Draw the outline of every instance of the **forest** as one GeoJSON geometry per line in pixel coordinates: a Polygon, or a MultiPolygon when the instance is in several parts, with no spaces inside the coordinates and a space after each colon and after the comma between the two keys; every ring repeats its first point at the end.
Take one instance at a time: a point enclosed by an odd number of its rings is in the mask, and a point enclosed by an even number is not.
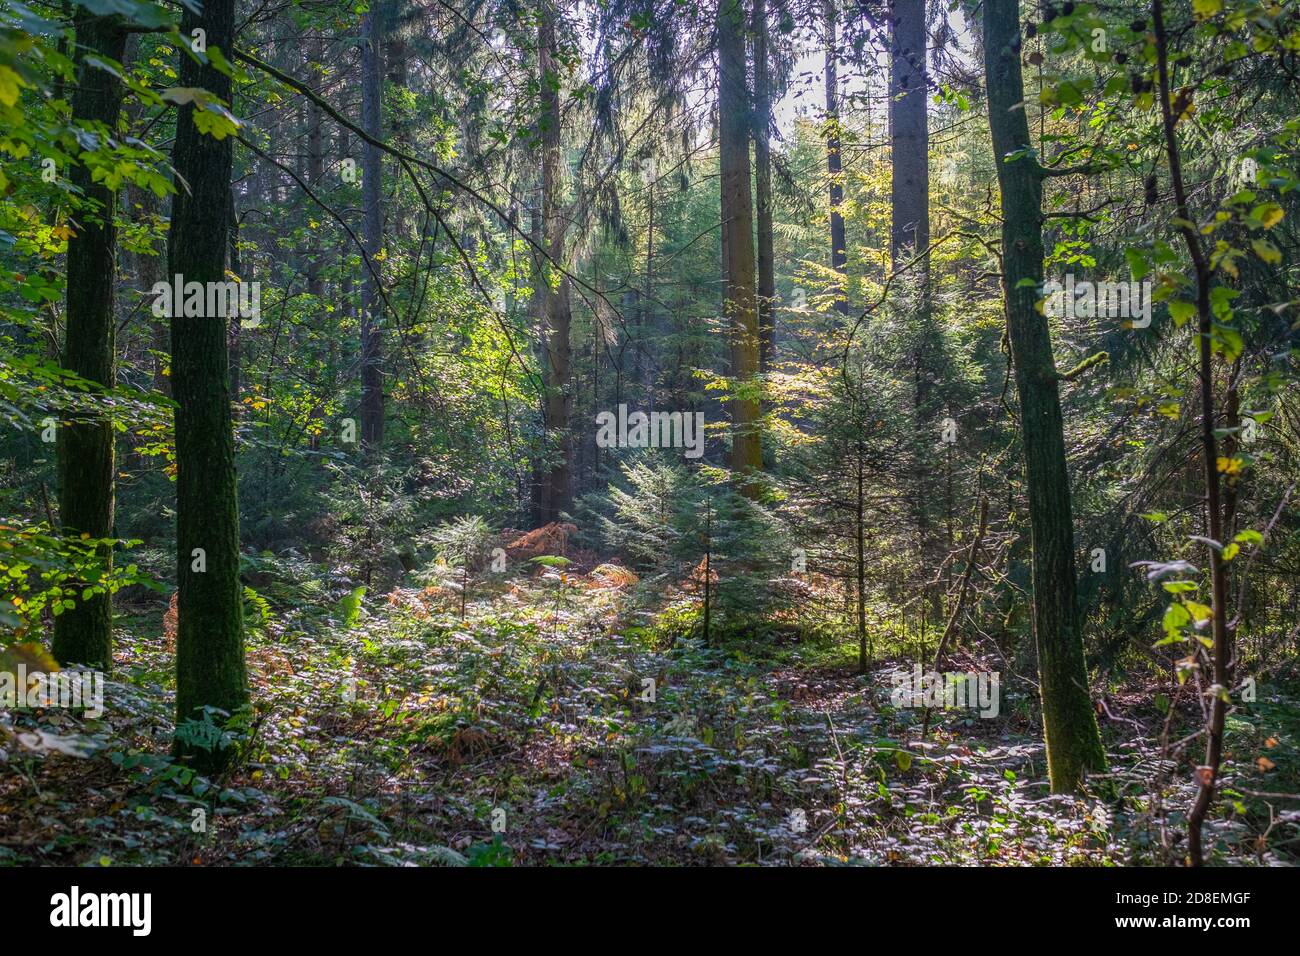
{"type": "Polygon", "coordinates": [[[1300,846],[1300,2],[1276,0],[0,0],[0,865],[7,867],[1295,867],[1300,846]]]}

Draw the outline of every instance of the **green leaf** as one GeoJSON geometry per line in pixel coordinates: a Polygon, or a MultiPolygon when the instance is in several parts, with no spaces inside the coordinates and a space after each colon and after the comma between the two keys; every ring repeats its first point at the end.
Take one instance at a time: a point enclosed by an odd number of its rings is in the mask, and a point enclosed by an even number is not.
{"type": "Polygon", "coordinates": [[[1279,264],[1282,260],[1282,255],[1280,250],[1276,246],[1266,239],[1254,239],[1251,243],[1252,248],[1261,260],[1269,264],[1279,264]]]}
{"type": "Polygon", "coordinates": [[[339,600],[336,606],[336,614],[345,628],[351,628],[355,626],[359,619],[362,602],[367,590],[366,586],[360,586],[339,600]]]}
{"type": "Polygon", "coordinates": [[[1171,634],[1179,631],[1191,621],[1191,616],[1187,609],[1180,603],[1168,605],[1162,621],[1162,626],[1166,633],[1171,634]]]}
{"type": "Polygon", "coordinates": [[[1212,342],[1215,346],[1217,351],[1222,351],[1227,361],[1232,361],[1241,355],[1244,349],[1244,341],[1240,333],[1230,327],[1214,324],[1212,334],[1212,342]]]}
{"type": "Polygon", "coordinates": [[[1130,247],[1124,252],[1132,277],[1136,281],[1140,281],[1150,273],[1152,267],[1144,250],[1130,247]]]}
{"type": "Polygon", "coordinates": [[[237,132],[238,128],[237,123],[227,116],[207,109],[196,109],[193,115],[195,125],[201,133],[219,140],[237,132]]]}
{"type": "Polygon", "coordinates": [[[1171,317],[1178,327],[1182,327],[1196,312],[1195,304],[1181,300],[1175,300],[1169,302],[1168,306],[1171,317]]]}
{"type": "Polygon", "coordinates": [[[21,86],[26,85],[19,75],[8,66],[0,65],[0,104],[10,107],[16,106],[21,86]]]}
{"type": "Polygon", "coordinates": [[[1284,211],[1278,203],[1270,202],[1257,205],[1251,210],[1251,218],[1259,221],[1265,229],[1270,229],[1284,218],[1284,211]]]}

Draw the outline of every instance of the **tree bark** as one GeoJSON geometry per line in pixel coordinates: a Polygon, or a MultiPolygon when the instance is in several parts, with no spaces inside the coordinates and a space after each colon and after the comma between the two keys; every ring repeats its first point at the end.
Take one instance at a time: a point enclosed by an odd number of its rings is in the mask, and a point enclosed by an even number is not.
{"type": "MultiPolygon", "coordinates": [[[[889,118],[892,164],[891,202],[891,261],[895,270],[929,246],[928,206],[928,127],[927,123],[928,77],[926,65],[926,0],[893,0],[891,15],[892,38],[889,83],[889,118]]],[[[925,267],[922,263],[922,285],[925,281],[925,267]]]]}
{"type": "Polygon", "coordinates": [[[570,424],[571,376],[570,330],[571,324],[570,285],[567,277],[561,278],[556,289],[546,280],[550,263],[563,264],[567,228],[560,211],[562,128],[555,14],[551,7],[543,4],[538,29],[538,40],[541,106],[542,192],[542,226],[546,251],[550,261],[542,265],[541,309],[544,344],[543,381],[544,385],[543,418],[549,460],[542,477],[540,518],[543,523],[559,520],[561,512],[572,509],[572,470],[573,444],[570,424]]]}
{"type": "Polygon", "coordinates": [[[772,359],[775,340],[775,281],[770,130],[772,114],[770,67],[767,42],[768,24],[766,0],[754,0],[753,12],[754,106],[753,123],[757,247],[759,356],[759,372],[766,372],[772,359]]]}
{"type": "MultiPolygon", "coordinates": [[[[369,454],[377,453],[383,445],[385,406],[383,379],[383,343],[381,331],[384,307],[381,287],[382,271],[378,256],[382,248],[382,153],[378,147],[366,142],[363,155],[364,244],[368,267],[364,269],[361,320],[361,392],[362,444],[369,454]]],[[[382,65],[383,35],[383,7],[377,3],[364,17],[364,41],[362,49],[362,126],[375,140],[382,137],[383,72],[382,65]]]]}
{"type": "MultiPolygon", "coordinates": [[[[228,356],[230,391],[230,396],[235,408],[234,415],[240,415],[240,399],[243,371],[242,328],[241,318],[238,314],[228,318],[228,356]]],[[[249,275],[245,276],[242,271],[238,246],[239,220],[236,205],[236,195],[233,186],[230,191],[229,216],[229,234],[227,254],[227,271],[241,281],[251,281],[253,277],[249,275]]]]}
{"type": "Polygon", "coordinates": [[[721,186],[721,218],[724,224],[725,294],[724,308],[730,324],[731,375],[739,394],[731,397],[732,431],[731,466],[748,494],[756,495],[759,489],[750,476],[762,470],[759,400],[753,393],[758,366],[759,342],[755,286],[755,263],[749,153],[751,100],[747,89],[744,32],[745,20],[741,0],[719,0],[717,19],[719,66],[719,123],[721,186]]]}
{"type": "MultiPolygon", "coordinates": [[[[1198,331],[1198,379],[1200,402],[1200,434],[1203,465],[1207,535],[1214,544],[1207,547],[1212,593],[1212,684],[1209,690],[1210,703],[1205,764],[1198,771],[1198,792],[1188,813],[1189,858],[1193,867],[1204,863],[1202,829],[1214,797],[1222,758],[1228,694],[1232,684],[1233,640],[1227,617],[1227,575],[1221,549],[1225,542],[1225,515],[1234,506],[1224,503],[1218,469],[1212,340],[1214,319],[1211,300],[1211,268],[1197,231],[1185,225],[1179,226],[1196,276],[1198,331]]],[[[1153,27],[1155,35],[1162,126],[1178,221],[1191,222],[1173,110],[1170,99],[1170,66],[1162,0],[1152,0],[1153,27]]]]}
{"type": "Polygon", "coordinates": [[[1020,61],[1021,43],[1017,0],[984,0],[986,78],[992,139],[1001,194],[1004,304],[1018,396],[1031,528],[1034,631],[1038,654],[1044,730],[1052,792],[1072,792],[1081,788],[1086,772],[1104,770],[1105,759],[1089,691],[1076,598],[1072,511],[1057,380],[1048,321],[1035,307],[1043,281],[1042,171],[1027,152],[1011,162],[1005,158],[1030,146],[1020,61]]]}
{"type": "MultiPolygon", "coordinates": [[[[89,168],[79,162],[71,169],[70,179],[84,194],[67,251],[66,336],[62,365],[78,375],[107,389],[115,385],[115,366],[116,194],[92,180],[89,168]]],[[[59,432],[57,448],[60,516],[64,535],[112,538],[115,503],[113,429],[106,416],[95,411],[73,417],[59,432]]],[[[53,655],[62,664],[85,664],[108,672],[112,662],[112,600],[107,592],[82,600],[78,593],[75,606],[54,619],[53,655]]],[[[123,99],[123,86],[111,72],[88,64],[83,55],[72,100],[73,120],[101,124],[113,135],[123,99]]],[[[116,17],[87,18],[77,28],[77,45],[86,53],[121,63],[125,58],[126,32],[116,17]]],[[[97,551],[103,575],[112,571],[112,548],[104,546],[97,551]]]]}
{"type": "Polygon", "coordinates": [[[655,407],[656,364],[652,357],[651,339],[657,332],[655,305],[655,257],[656,199],[655,190],[656,180],[647,183],[647,221],[644,289],[641,293],[639,355],[642,368],[641,380],[646,398],[646,411],[653,411],[655,407]]]}
{"type": "Polygon", "coordinates": [[[854,511],[855,562],[856,582],[856,625],[859,647],[858,673],[863,674],[867,673],[869,660],[866,621],[866,606],[865,593],[866,571],[865,537],[866,531],[866,507],[865,488],[867,453],[863,437],[864,421],[857,430],[855,465],[856,469],[856,489],[854,511]]]}
{"type": "MultiPolygon", "coordinates": [[[[168,362],[166,356],[169,351],[169,332],[165,319],[154,317],[151,300],[144,304],[149,328],[149,349],[152,353],[149,358],[152,389],[164,395],[170,395],[170,381],[165,372],[168,362]]],[[[158,198],[150,189],[127,185],[128,204],[134,212],[132,217],[138,226],[153,229],[154,217],[161,210],[158,198]]],[[[151,291],[162,278],[163,257],[145,252],[134,255],[134,280],[138,289],[151,291]]]]}
{"type": "MultiPolygon", "coordinates": [[[[175,419],[178,574],[177,684],[177,723],[201,718],[206,707],[234,714],[247,703],[239,564],[239,521],[227,354],[227,328],[221,317],[172,317],[171,324],[173,394],[177,404],[175,419]]],[[[173,198],[168,252],[169,274],[202,283],[224,281],[231,202],[232,138],[213,139],[195,127],[192,103],[178,109],[173,159],[178,189],[173,198]]],[[[234,0],[206,0],[199,15],[186,8],[180,25],[183,37],[202,27],[209,45],[232,55],[234,28],[234,0]]],[[[229,76],[184,54],[180,58],[180,85],[206,89],[229,104],[233,87],[229,76]]],[[[217,771],[228,761],[229,751],[219,748],[192,751],[193,762],[203,771],[217,771]]]]}
{"type": "MultiPolygon", "coordinates": [[[[836,0],[824,0],[825,63],[824,76],[826,107],[825,127],[829,197],[831,268],[842,276],[847,263],[845,225],[841,210],[843,199],[843,188],[837,65],[838,52],[836,0]]],[[[836,291],[835,309],[843,317],[848,317],[848,303],[842,279],[836,291]]]]}
{"type": "MultiPolygon", "coordinates": [[[[324,145],[323,112],[313,100],[307,103],[307,150],[305,170],[305,179],[314,191],[319,189],[324,175],[324,145]]],[[[307,292],[319,301],[324,298],[324,283],[322,277],[322,253],[319,229],[310,231],[311,236],[307,252],[307,292]]],[[[320,64],[323,57],[323,43],[319,39],[310,44],[309,74],[313,79],[319,76],[320,64]]]]}

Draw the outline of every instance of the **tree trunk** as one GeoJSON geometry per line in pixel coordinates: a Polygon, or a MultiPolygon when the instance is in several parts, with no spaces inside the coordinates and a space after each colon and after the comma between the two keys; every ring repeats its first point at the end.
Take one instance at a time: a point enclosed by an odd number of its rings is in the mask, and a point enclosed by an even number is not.
{"type": "MultiPolygon", "coordinates": [[[[170,395],[170,380],[164,373],[167,366],[168,340],[169,333],[165,319],[154,317],[151,300],[142,306],[146,313],[149,329],[149,349],[152,353],[149,358],[152,389],[165,395],[170,395]]],[[[151,189],[128,185],[126,189],[133,220],[140,227],[153,228],[154,217],[161,210],[158,199],[151,189]]],[[[134,258],[134,280],[138,289],[151,291],[162,278],[162,257],[141,251],[134,258]]]]}
{"type": "MultiPolygon", "coordinates": [[[[362,444],[369,453],[379,452],[383,442],[385,407],[383,385],[383,346],[381,330],[384,308],[381,290],[381,265],[377,258],[382,248],[382,153],[378,147],[366,142],[363,155],[364,246],[368,265],[363,274],[361,329],[361,392],[362,444]]],[[[383,72],[382,68],[383,30],[381,5],[377,4],[364,17],[364,40],[362,50],[362,126],[375,140],[382,137],[383,72]]]]}
{"type": "MultiPolygon", "coordinates": [[[[891,0],[890,23],[889,125],[892,163],[891,190],[891,269],[898,270],[929,246],[928,207],[928,154],[926,40],[926,0],[891,0]]],[[[919,434],[929,434],[933,418],[929,399],[931,383],[927,359],[933,364],[941,345],[933,330],[928,304],[928,261],[923,260],[909,275],[919,281],[920,299],[917,320],[922,333],[918,336],[911,357],[914,381],[914,406],[919,434]]],[[[913,508],[917,526],[917,547],[921,563],[930,564],[936,560],[929,506],[934,499],[930,448],[920,444],[916,450],[913,508]]],[[[940,590],[929,588],[928,613],[937,620],[941,617],[940,590]]],[[[927,613],[923,604],[922,621],[927,613]]]]}
{"type": "MultiPolygon", "coordinates": [[[[237,314],[228,318],[228,357],[231,402],[235,405],[235,415],[239,415],[243,365],[241,317],[237,314]]],[[[239,220],[236,207],[235,191],[233,186],[230,191],[229,216],[229,231],[227,257],[227,271],[241,281],[251,281],[253,277],[243,275],[238,246],[239,220]]]]}
{"type": "Polygon", "coordinates": [[[1004,299],[1019,402],[1031,528],[1034,631],[1038,653],[1045,739],[1052,792],[1078,791],[1086,772],[1103,770],[1106,761],[1089,692],[1077,607],[1071,502],[1056,373],[1047,319],[1035,308],[1043,281],[1042,174],[1028,153],[1009,163],[1003,158],[1030,145],[1019,54],[1021,48],[1017,0],[984,0],[986,77],[992,138],[1001,194],[1004,299]]]}
{"type": "Polygon", "coordinates": [[[641,331],[639,349],[642,367],[642,383],[646,398],[646,412],[654,411],[655,406],[656,364],[652,356],[651,339],[657,332],[654,295],[655,275],[655,215],[656,209],[655,180],[647,185],[647,215],[645,278],[644,290],[641,294],[641,331]]]}
{"type": "MultiPolygon", "coordinates": [[[[323,111],[313,100],[306,104],[307,148],[303,173],[305,180],[314,191],[319,191],[324,180],[325,140],[323,111]]],[[[325,285],[323,274],[323,252],[320,227],[312,230],[309,225],[309,239],[306,255],[307,292],[314,300],[312,307],[321,320],[327,320],[332,316],[324,310],[325,285]]],[[[323,42],[318,38],[310,46],[307,60],[308,74],[313,81],[320,81],[324,53],[323,42]]],[[[313,423],[323,428],[324,402],[319,398],[313,402],[308,414],[313,423]]],[[[314,452],[319,450],[321,437],[313,427],[307,438],[310,450],[314,452]]],[[[317,389],[320,384],[318,374],[313,373],[312,386],[317,389]]],[[[336,338],[332,327],[328,338],[332,346],[336,338]]],[[[327,367],[334,368],[332,361],[327,367]]]]}
{"type": "Polygon", "coordinates": [[[758,368],[759,340],[755,288],[755,264],[749,154],[750,120],[750,99],[747,87],[742,0],[719,0],[717,19],[719,54],[719,123],[721,186],[721,218],[724,224],[725,294],[724,309],[730,321],[731,375],[739,395],[731,397],[732,427],[731,468],[744,483],[746,494],[757,495],[758,488],[747,476],[762,469],[759,400],[754,393],[758,368]]]}
{"type": "Polygon", "coordinates": [[[562,133],[555,14],[551,8],[544,6],[541,12],[538,33],[541,100],[542,200],[542,225],[545,248],[550,261],[542,265],[541,306],[544,352],[543,377],[544,388],[543,419],[550,461],[543,472],[540,516],[543,523],[559,520],[560,512],[572,509],[572,468],[573,444],[570,423],[570,378],[571,370],[570,337],[571,316],[569,279],[563,277],[554,290],[547,280],[550,262],[560,266],[564,261],[566,225],[560,213],[562,133]]]}
{"type": "MultiPolygon", "coordinates": [[[[200,717],[208,706],[233,714],[247,703],[239,568],[239,522],[225,322],[218,317],[173,317],[171,321],[172,360],[177,476],[178,617],[177,646],[177,723],[200,717]]],[[[178,109],[173,160],[178,188],[172,204],[168,257],[169,273],[188,282],[222,282],[227,252],[233,138],[214,139],[199,132],[193,120],[193,104],[178,109]]],[[[183,37],[202,27],[209,47],[233,50],[234,0],[206,0],[200,15],[185,9],[180,27],[183,37]]],[[[208,90],[228,103],[233,89],[229,76],[184,54],[180,58],[180,85],[208,90]]],[[[218,771],[230,756],[226,749],[193,750],[194,763],[203,771],[218,771]]]]}
{"type": "Polygon", "coordinates": [[[859,654],[858,673],[865,674],[868,669],[868,651],[865,606],[866,557],[865,552],[865,518],[866,514],[865,499],[865,486],[867,454],[862,434],[865,421],[858,429],[855,464],[856,468],[855,523],[854,532],[855,542],[856,602],[856,625],[859,644],[859,654]]]}
{"type": "MultiPolygon", "coordinates": [[[[408,48],[399,24],[391,33],[385,34],[383,61],[387,88],[405,92],[408,86],[408,48]]],[[[392,235],[405,238],[412,235],[412,220],[408,205],[399,199],[392,206],[389,230],[392,235]]],[[[411,144],[410,130],[411,122],[405,111],[398,109],[390,120],[389,134],[393,142],[408,151],[411,144]]],[[[468,239],[462,234],[461,244],[468,249],[468,239]]]]}
{"type": "MultiPolygon", "coordinates": [[[[892,165],[891,208],[891,261],[895,270],[929,246],[928,206],[928,156],[926,38],[926,0],[893,0],[891,20],[892,36],[889,84],[889,119],[892,165]]],[[[923,264],[921,282],[925,284],[925,268],[923,264]]]]}
{"type": "MultiPolygon", "coordinates": [[[[305,174],[306,181],[315,192],[320,189],[324,174],[324,145],[323,112],[314,101],[309,101],[306,108],[308,129],[305,174]]],[[[324,283],[322,277],[322,254],[319,228],[310,231],[310,239],[307,254],[307,292],[320,303],[324,296],[324,283]]],[[[319,40],[312,42],[309,63],[309,74],[313,79],[319,77],[320,64],[323,57],[323,43],[319,40]]]]}
{"type": "MultiPolygon", "coordinates": [[[[62,361],[63,367],[107,389],[115,385],[115,339],[114,310],[116,267],[115,193],[92,181],[89,168],[78,162],[70,172],[71,181],[84,192],[67,252],[66,339],[62,361]]],[[[114,433],[108,418],[96,412],[75,416],[59,431],[57,447],[60,515],[63,533],[74,538],[83,534],[95,539],[112,537],[114,520],[114,433]]],[[[83,601],[78,593],[75,606],[54,619],[53,656],[62,664],[78,663],[109,671],[112,661],[112,596],[98,593],[83,601]]],[[[103,124],[112,136],[123,101],[123,88],[114,74],[87,64],[83,55],[72,101],[73,118],[103,124]]],[[[77,29],[77,45],[86,53],[120,62],[125,58],[126,33],[117,17],[87,18],[77,29]]],[[[98,549],[103,575],[111,572],[113,556],[111,546],[98,549]]]]}
{"type": "MultiPolygon", "coordinates": [[[[1222,758],[1228,694],[1231,690],[1234,649],[1227,616],[1227,579],[1221,547],[1226,545],[1225,528],[1230,532],[1232,501],[1224,503],[1218,468],[1212,339],[1215,323],[1211,300],[1211,268],[1198,232],[1186,225],[1179,226],[1196,275],[1198,331],[1198,379],[1200,402],[1200,437],[1204,480],[1207,536],[1215,543],[1207,546],[1212,592],[1212,684],[1208,692],[1210,701],[1205,764],[1198,769],[1198,792],[1188,813],[1189,859],[1194,867],[1204,863],[1202,829],[1216,791],[1222,758]]],[[[1162,126],[1178,221],[1191,222],[1174,114],[1170,99],[1170,66],[1162,0],[1153,0],[1151,6],[1155,36],[1162,126]]],[[[1228,458],[1234,453],[1230,445],[1228,458]]]]}
{"type": "MultiPolygon", "coordinates": [[[[837,65],[838,52],[836,0],[824,0],[825,62],[824,80],[825,84],[826,113],[825,126],[828,179],[831,252],[831,268],[842,276],[847,263],[845,225],[841,211],[843,192],[837,65]]],[[[848,317],[848,301],[841,281],[836,291],[835,309],[843,317],[848,317]]]]}
{"type": "Polygon", "coordinates": [[[771,86],[767,40],[768,26],[766,0],[754,0],[752,20],[754,71],[754,121],[753,128],[754,148],[758,291],[759,371],[766,372],[772,359],[775,340],[775,280],[771,170],[770,126],[772,119],[771,86]]]}

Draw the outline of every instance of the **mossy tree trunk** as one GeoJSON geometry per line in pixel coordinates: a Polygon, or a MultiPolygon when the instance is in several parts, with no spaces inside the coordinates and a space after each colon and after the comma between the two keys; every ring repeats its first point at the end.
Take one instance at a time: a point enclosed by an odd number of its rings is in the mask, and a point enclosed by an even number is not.
{"type": "Polygon", "coordinates": [[[538,27],[539,79],[541,95],[540,116],[542,230],[548,261],[542,264],[543,276],[539,284],[543,351],[543,379],[544,383],[543,418],[549,460],[543,470],[540,516],[542,523],[559,521],[562,513],[573,508],[572,474],[573,442],[571,423],[571,290],[568,276],[559,279],[557,288],[550,287],[550,269],[564,264],[567,229],[566,217],[561,209],[562,115],[560,98],[561,78],[555,11],[543,4],[538,27]]]}
{"type": "Polygon", "coordinates": [[[1057,377],[1047,319],[1036,307],[1043,281],[1042,171],[1027,149],[1030,145],[1020,61],[1021,42],[1017,0],[984,0],[986,78],[991,132],[1001,193],[1003,282],[1008,335],[1018,394],[1032,542],[1033,611],[1048,767],[1052,792],[1077,792],[1087,772],[1103,770],[1106,763],[1089,691],[1077,605],[1072,514],[1057,377]]]}
{"type": "MultiPolygon", "coordinates": [[[[115,341],[114,310],[116,262],[115,193],[91,180],[90,170],[79,162],[69,176],[84,196],[67,249],[66,337],[62,365],[78,375],[105,388],[115,385],[115,341]]],[[[101,539],[114,535],[114,438],[111,424],[104,415],[92,412],[75,416],[59,433],[57,449],[61,524],[64,534],[101,539]]],[[[125,58],[126,32],[116,17],[87,17],[77,28],[77,43],[83,52],[72,102],[73,121],[113,136],[123,100],[123,86],[112,72],[86,62],[90,55],[120,63],[125,58]]],[[[83,600],[76,594],[76,606],[55,618],[52,652],[60,664],[82,664],[108,671],[112,657],[112,600],[106,592],[83,600]]],[[[112,549],[106,546],[99,549],[101,573],[108,574],[112,567],[112,549]]]]}
{"type": "MultiPolygon", "coordinates": [[[[368,454],[376,454],[382,449],[385,416],[382,323],[385,306],[380,285],[382,278],[379,254],[383,245],[383,220],[381,202],[382,178],[382,152],[378,147],[366,142],[363,155],[363,175],[364,243],[367,262],[363,277],[361,328],[361,426],[362,444],[368,454]]],[[[377,2],[365,15],[362,54],[362,124],[366,132],[376,140],[382,137],[383,69],[383,5],[377,2]]]]}
{"type": "MultiPolygon", "coordinates": [[[[846,269],[847,257],[845,223],[841,209],[843,202],[843,185],[840,118],[838,88],[838,19],[837,0],[824,0],[823,7],[825,64],[824,69],[825,117],[825,132],[829,194],[830,268],[842,276],[846,269]]],[[[849,305],[842,278],[836,292],[835,310],[844,319],[848,319],[849,305]]]]}
{"type": "Polygon", "coordinates": [[[759,336],[756,296],[756,273],[749,152],[751,104],[746,76],[744,28],[746,20],[741,0],[719,0],[717,19],[719,66],[719,121],[721,184],[721,217],[724,227],[724,308],[729,320],[731,375],[738,394],[731,397],[732,433],[731,466],[748,494],[757,494],[757,486],[751,475],[762,470],[759,400],[755,383],[759,362],[759,336]]]}
{"type": "MultiPolygon", "coordinates": [[[[200,718],[209,706],[233,715],[247,703],[239,568],[239,523],[225,319],[213,316],[171,318],[173,396],[177,403],[175,419],[178,574],[177,722],[200,718]]],[[[169,275],[203,283],[224,281],[231,202],[232,138],[216,139],[200,132],[194,122],[192,104],[178,110],[173,162],[177,176],[177,192],[173,198],[168,251],[169,275]]],[[[231,58],[235,14],[233,0],[206,0],[199,15],[186,9],[180,22],[183,37],[203,28],[209,49],[215,46],[231,58]]],[[[180,86],[204,88],[229,103],[232,83],[221,71],[181,55],[180,86]]],[[[230,752],[222,748],[194,749],[190,755],[198,769],[211,772],[224,766],[230,752]]]]}
{"type": "Polygon", "coordinates": [[[759,337],[759,372],[767,372],[773,357],[775,338],[775,283],[772,172],[770,129],[772,121],[772,92],[767,35],[769,30],[766,0],[754,0],[753,14],[754,104],[753,125],[757,258],[757,302],[759,337]]]}

